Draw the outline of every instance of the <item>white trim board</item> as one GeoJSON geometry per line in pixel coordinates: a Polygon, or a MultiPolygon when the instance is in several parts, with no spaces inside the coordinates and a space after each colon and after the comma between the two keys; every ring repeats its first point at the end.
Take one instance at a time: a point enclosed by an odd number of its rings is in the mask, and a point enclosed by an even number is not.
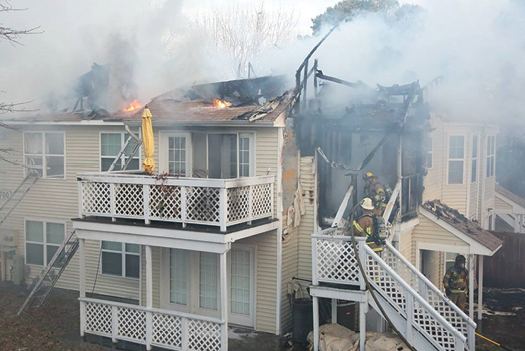
{"type": "MultiPolygon", "coordinates": [[[[433,214],[421,206],[419,207],[419,213],[425,217],[457,237],[468,245],[469,250],[468,254],[475,254],[487,256],[491,256],[498,251],[501,245],[496,249],[493,252],[482,244],[476,241],[449,224],[444,221],[439,219],[433,214]]],[[[455,245],[450,247],[456,247],[455,245]]]]}

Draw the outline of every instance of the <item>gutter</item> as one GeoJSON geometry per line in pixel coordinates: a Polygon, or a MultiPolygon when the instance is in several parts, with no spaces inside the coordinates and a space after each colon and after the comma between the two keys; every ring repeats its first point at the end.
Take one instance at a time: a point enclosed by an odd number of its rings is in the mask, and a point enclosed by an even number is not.
{"type": "Polygon", "coordinates": [[[87,120],[85,121],[70,121],[56,122],[52,121],[46,122],[40,122],[18,121],[5,121],[3,122],[9,125],[56,125],[73,126],[77,126],[81,125],[86,126],[122,126],[125,124],[121,121],[117,122],[107,122],[103,120],[87,120]]]}

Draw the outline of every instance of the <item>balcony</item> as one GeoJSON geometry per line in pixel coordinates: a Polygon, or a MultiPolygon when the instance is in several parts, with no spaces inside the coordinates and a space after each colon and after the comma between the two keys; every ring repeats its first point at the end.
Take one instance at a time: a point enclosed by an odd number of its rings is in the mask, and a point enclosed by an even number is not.
{"type": "Polygon", "coordinates": [[[230,227],[240,224],[250,224],[256,220],[274,217],[274,176],[267,176],[227,179],[192,178],[154,176],[130,172],[102,172],[100,173],[86,173],[78,175],[79,187],[79,215],[83,218],[88,216],[109,217],[114,221],[118,219],[128,219],[143,220],[147,224],[153,221],[181,223],[184,228],[188,224],[192,224],[218,227],[223,233],[230,227]]]}

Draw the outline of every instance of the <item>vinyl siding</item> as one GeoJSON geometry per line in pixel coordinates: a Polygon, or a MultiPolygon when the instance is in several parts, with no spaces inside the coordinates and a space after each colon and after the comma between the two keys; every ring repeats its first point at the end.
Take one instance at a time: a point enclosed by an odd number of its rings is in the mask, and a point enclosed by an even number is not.
{"type": "Polygon", "coordinates": [[[293,277],[298,277],[298,246],[299,237],[297,231],[287,236],[282,245],[283,249],[282,270],[281,315],[281,328],[283,333],[289,331],[292,325],[292,309],[290,295],[288,295],[288,287],[293,277]]]}
{"type": "Polygon", "coordinates": [[[512,212],[513,208],[512,205],[511,205],[498,196],[495,196],[495,200],[494,204],[495,206],[495,210],[507,211],[512,212]]]}
{"type": "Polygon", "coordinates": [[[299,178],[303,192],[303,197],[305,202],[306,214],[301,217],[301,222],[299,226],[298,257],[298,278],[310,280],[312,277],[312,270],[311,245],[312,241],[311,236],[315,230],[315,215],[317,200],[315,197],[316,180],[315,171],[316,173],[315,158],[313,157],[301,157],[300,164],[300,176],[299,178]]]}
{"type": "MultiPolygon", "coordinates": [[[[124,129],[120,127],[93,127],[89,126],[75,127],[62,127],[26,126],[23,130],[32,131],[65,131],[65,159],[66,179],[39,179],[2,226],[7,229],[12,229],[18,231],[18,241],[17,254],[25,255],[25,236],[24,219],[66,222],[66,234],[71,231],[71,219],[78,217],[78,187],[76,177],[78,173],[85,172],[99,171],[99,131],[111,131],[120,132],[124,129]]],[[[96,276],[95,293],[133,299],[138,299],[138,280],[96,274],[99,259],[100,243],[86,240],[86,291],[91,293],[96,276]]],[[[23,167],[3,162],[0,177],[0,183],[3,189],[13,190],[19,185],[23,178],[23,167]]],[[[23,133],[9,131],[7,139],[0,140],[2,147],[10,147],[15,150],[12,155],[8,155],[8,159],[19,163],[23,163],[23,133]]],[[[57,283],[57,287],[68,289],[78,290],[78,255],[76,255],[57,283]]],[[[29,282],[42,270],[41,266],[29,265],[30,273],[25,282],[29,282]]]]}

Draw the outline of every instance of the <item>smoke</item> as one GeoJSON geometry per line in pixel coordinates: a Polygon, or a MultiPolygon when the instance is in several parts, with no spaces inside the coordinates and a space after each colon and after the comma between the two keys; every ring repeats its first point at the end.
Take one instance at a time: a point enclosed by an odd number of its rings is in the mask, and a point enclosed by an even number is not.
{"type": "MultiPolygon", "coordinates": [[[[451,119],[462,120],[519,122],[523,106],[521,96],[525,80],[524,34],[525,30],[525,7],[519,0],[451,0],[429,1],[418,0],[423,9],[412,16],[401,17],[397,14],[363,14],[340,26],[314,55],[324,73],[352,81],[360,80],[371,86],[409,83],[417,79],[423,87],[437,77],[443,76],[443,83],[427,90],[427,99],[434,111],[446,113],[451,119]]],[[[126,99],[135,93],[142,103],[155,96],[184,85],[235,78],[230,69],[224,69],[230,59],[226,53],[215,52],[211,54],[205,44],[211,36],[195,27],[194,3],[179,0],[151,1],[83,1],[67,2],[56,0],[18,0],[12,5],[29,10],[10,14],[1,20],[4,25],[28,28],[40,25],[45,33],[22,38],[23,46],[13,46],[1,42],[0,69],[0,90],[7,91],[1,98],[7,101],[21,101],[36,100],[27,108],[41,108],[54,91],[54,99],[68,95],[75,79],[88,71],[93,63],[108,64],[117,69],[114,78],[117,82],[132,79],[137,89],[117,92],[126,99]]],[[[307,37],[289,44],[274,46],[260,54],[254,68],[257,76],[269,74],[293,74],[306,55],[320,38],[307,37]]]]}

